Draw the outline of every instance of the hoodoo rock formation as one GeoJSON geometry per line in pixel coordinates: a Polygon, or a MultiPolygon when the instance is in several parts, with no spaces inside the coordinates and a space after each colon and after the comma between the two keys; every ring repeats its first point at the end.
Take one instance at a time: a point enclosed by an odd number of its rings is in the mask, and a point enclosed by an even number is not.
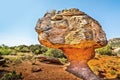
{"type": "Polygon", "coordinates": [[[99,80],[99,78],[92,72],[87,63],[87,62],[95,56],[95,49],[98,48],[105,46],[107,43],[106,35],[102,29],[101,25],[95,20],[83,12],[78,9],[74,8],[66,10],[68,9],[66,9],[61,11],[52,10],[54,11],[48,12],[46,13],[43,18],[39,19],[36,25],[36,28],[35,28],[38,34],[38,38],[40,43],[43,45],[53,48],[57,48],[63,50],[66,56],[70,63],[71,64],[67,67],[67,71],[85,80],[99,80]]]}

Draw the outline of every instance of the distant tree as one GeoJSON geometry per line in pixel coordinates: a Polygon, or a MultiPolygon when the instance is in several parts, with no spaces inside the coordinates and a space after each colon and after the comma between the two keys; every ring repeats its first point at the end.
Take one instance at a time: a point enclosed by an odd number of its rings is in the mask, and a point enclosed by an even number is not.
{"type": "Polygon", "coordinates": [[[48,49],[48,48],[37,44],[35,45],[30,45],[29,47],[30,51],[31,51],[35,54],[40,54],[45,53],[48,49]]]}
{"type": "Polygon", "coordinates": [[[28,47],[22,47],[20,51],[21,52],[30,52],[30,51],[28,47]]]}
{"type": "Polygon", "coordinates": [[[16,46],[14,49],[18,52],[29,52],[30,50],[28,46],[24,45],[18,45],[20,46],[16,46]]]}
{"type": "Polygon", "coordinates": [[[112,49],[110,45],[106,45],[105,47],[100,48],[96,50],[96,52],[102,55],[112,55],[112,50],[110,49],[112,49]]]}
{"type": "Polygon", "coordinates": [[[49,48],[47,52],[44,53],[45,56],[48,56],[58,58],[65,58],[65,56],[61,50],[57,49],[55,49],[49,48]]]}
{"type": "Polygon", "coordinates": [[[51,52],[52,55],[53,53],[53,57],[60,58],[66,57],[65,56],[61,50],[57,49],[53,49],[51,52]]]}
{"type": "Polygon", "coordinates": [[[11,49],[7,46],[3,44],[0,48],[0,55],[9,55],[11,53],[11,49]]]}
{"type": "Polygon", "coordinates": [[[31,50],[34,54],[35,50],[37,50],[41,48],[41,46],[37,44],[35,45],[31,45],[29,46],[30,52],[31,50]]]}

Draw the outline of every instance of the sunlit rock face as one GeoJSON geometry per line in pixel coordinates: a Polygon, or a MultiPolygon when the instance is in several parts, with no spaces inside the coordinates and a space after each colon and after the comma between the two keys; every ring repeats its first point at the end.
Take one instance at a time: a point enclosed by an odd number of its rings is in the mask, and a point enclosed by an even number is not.
{"type": "Polygon", "coordinates": [[[84,41],[87,41],[85,42],[90,41],[95,42],[95,46],[99,47],[102,46],[106,45],[107,41],[106,36],[99,23],[95,20],[83,12],[79,11],[79,9],[71,8],[73,9],[64,10],[60,11],[56,11],[54,10],[50,12],[47,12],[44,16],[44,17],[38,20],[36,27],[36,31],[38,32],[39,36],[39,42],[40,40],[41,44],[43,44],[48,41],[50,43],[54,45],[58,44],[63,46],[64,45],[69,45],[67,44],[72,45],[81,44],[83,40],[84,41]],[[97,42],[97,46],[96,44],[97,42]]]}
{"type": "Polygon", "coordinates": [[[95,54],[95,49],[101,47],[105,46],[107,43],[106,35],[102,29],[102,28],[98,22],[83,12],[79,11],[79,9],[72,8],[72,9],[65,10],[59,11],[55,11],[47,12],[44,16],[43,18],[39,19],[36,25],[36,28],[35,28],[38,34],[38,38],[40,43],[43,45],[53,48],[58,48],[62,50],[66,56],[70,64],[67,68],[67,71],[85,80],[100,80],[90,69],[87,63],[90,59],[94,58],[95,54]]]}

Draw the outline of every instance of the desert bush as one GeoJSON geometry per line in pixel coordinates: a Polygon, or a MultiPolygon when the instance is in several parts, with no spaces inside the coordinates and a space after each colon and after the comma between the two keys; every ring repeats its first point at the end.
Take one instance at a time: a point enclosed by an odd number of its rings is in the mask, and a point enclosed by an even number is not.
{"type": "Polygon", "coordinates": [[[40,49],[36,49],[34,53],[37,54],[41,54],[45,53],[48,49],[47,47],[41,46],[41,48],[40,49]]]}
{"type": "Polygon", "coordinates": [[[120,47],[120,42],[118,41],[119,42],[113,42],[109,44],[113,47],[120,47]]]}
{"type": "Polygon", "coordinates": [[[16,46],[14,49],[18,52],[29,52],[30,50],[28,46],[24,45],[18,45],[20,46],[16,46]]]}
{"type": "Polygon", "coordinates": [[[43,54],[44,53],[49,49],[47,47],[43,46],[42,46],[40,50],[43,54]]]}
{"type": "Polygon", "coordinates": [[[15,47],[10,47],[3,45],[1,45],[0,48],[0,54],[3,55],[7,55],[11,54],[12,55],[16,55],[17,51],[16,49],[15,51],[15,47]]]}
{"type": "Polygon", "coordinates": [[[47,52],[45,53],[43,53],[43,55],[52,57],[59,58],[65,58],[65,56],[61,50],[57,49],[55,49],[49,48],[47,52]]]}
{"type": "Polygon", "coordinates": [[[67,59],[63,57],[64,58],[59,58],[60,62],[64,64],[68,62],[68,60],[67,59]]]}
{"type": "Polygon", "coordinates": [[[4,56],[5,61],[6,59],[6,64],[12,64],[10,63],[14,64],[18,64],[22,62],[22,57],[18,56],[14,56],[14,57],[10,55],[6,56],[4,56]]]}
{"type": "Polygon", "coordinates": [[[65,56],[61,50],[57,49],[53,49],[52,51],[51,49],[51,54],[53,54],[53,57],[60,58],[66,57],[65,56]]]}
{"type": "Polygon", "coordinates": [[[11,53],[11,49],[2,47],[1,49],[0,47],[0,55],[9,55],[11,53]]]}
{"type": "Polygon", "coordinates": [[[30,51],[35,54],[40,54],[44,53],[49,49],[47,47],[36,44],[37,45],[32,45],[28,46],[24,45],[14,46],[10,47],[3,45],[0,46],[0,54],[6,55],[13,54],[14,55],[18,52],[22,52],[27,53],[25,52],[30,52],[30,51]]]}
{"type": "Polygon", "coordinates": [[[42,48],[38,45],[31,45],[29,46],[30,52],[31,50],[34,54],[35,50],[42,48]]]}
{"type": "Polygon", "coordinates": [[[17,51],[13,49],[12,51],[11,49],[10,55],[16,55],[17,53],[17,51]]]}
{"type": "Polygon", "coordinates": [[[112,55],[112,53],[111,46],[109,45],[106,46],[98,49],[96,49],[96,53],[98,53],[102,55],[112,55]]]}
{"type": "Polygon", "coordinates": [[[21,52],[29,52],[30,51],[28,47],[22,47],[20,51],[21,52]]]}
{"type": "Polygon", "coordinates": [[[20,51],[20,47],[17,46],[13,49],[16,50],[18,53],[20,51]]]}
{"type": "Polygon", "coordinates": [[[22,73],[17,74],[16,71],[12,71],[12,72],[7,73],[0,79],[3,80],[22,80],[23,78],[22,73]]]}
{"type": "Polygon", "coordinates": [[[118,73],[114,70],[111,70],[108,72],[112,75],[114,75],[118,73]]]}
{"type": "Polygon", "coordinates": [[[29,46],[30,51],[31,51],[35,54],[41,54],[46,52],[48,48],[37,44],[35,45],[33,45],[29,46]]]}

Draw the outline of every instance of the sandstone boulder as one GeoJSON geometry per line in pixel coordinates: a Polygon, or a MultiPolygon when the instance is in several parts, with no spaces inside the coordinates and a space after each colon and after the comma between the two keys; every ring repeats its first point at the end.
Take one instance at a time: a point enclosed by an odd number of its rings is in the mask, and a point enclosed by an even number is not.
{"type": "Polygon", "coordinates": [[[94,58],[95,54],[95,49],[101,47],[105,46],[107,43],[106,35],[101,26],[97,21],[86,14],[78,9],[74,8],[66,10],[68,9],[66,9],[61,11],[55,11],[47,12],[44,16],[43,18],[39,19],[36,25],[36,28],[35,28],[38,34],[38,38],[40,43],[43,45],[53,48],[57,48],[62,49],[67,58],[70,63],[71,64],[67,67],[67,71],[85,80],[100,80],[99,77],[95,75],[89,67],[87,63],[90,59],[94,58]]]}
{"type": "Polygon", "coordinates": [[[101,25],[94,19],[89,16],[83,12],[78,9],[73,8],[71,9],[59,11],[58,12],[54,10],[55,11],[47,12],[44,16],[44,17],[38,20],[36,27],[36,31],[37,31],[39,35],[39,39],[40,43],[44,45],[45,44],[46,46],[46,43],[48,47],[49,46],[53,47],[49,44],[59,44],[60,47],[61,47],[60,45],[62,45],[63,48],[63,45],[67,45],[68,44],[73,46],[71,47],[75,47],[72,45],[80,44],[84,41],[89,41],[94,42],[99,44],[96,45],[95,43],[95,46],[100,47],[106,45],[107,43],[106,35],[102,29],[101,25]]]}

